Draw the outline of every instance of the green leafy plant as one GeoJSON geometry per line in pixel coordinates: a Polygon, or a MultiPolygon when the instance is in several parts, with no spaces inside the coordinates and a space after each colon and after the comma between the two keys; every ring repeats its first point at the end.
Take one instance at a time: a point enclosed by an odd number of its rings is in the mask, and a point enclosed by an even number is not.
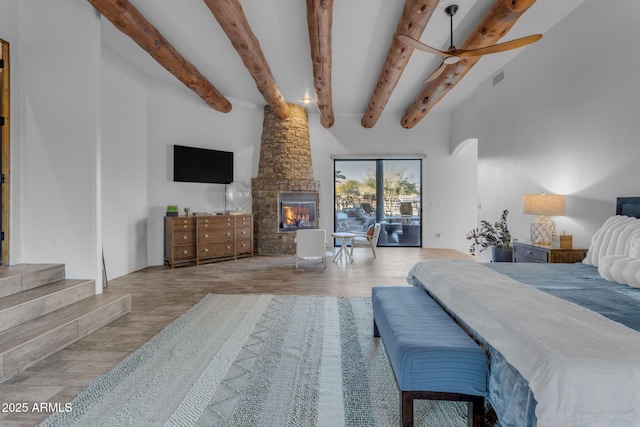
{"type": "Polygon", "coordinates": [[[178,206],[176,205],[168,205],[167,208],[167,212],[178,212],[178,206]]]}
{"type": "Polygon", "coordinates": [[[466,238],[468,240],[473,240],[469,250],[470,254],[474,255],[478,252],[482,252],[490,247],[495,247],[505,249],[512,248],[512,237],[507,224],[507,216],[509,212],[508,210],[504,210],[499,220],[492,225],[492,224],[485,220],[480,221],[481,226],[468,232],[466,238]]]}

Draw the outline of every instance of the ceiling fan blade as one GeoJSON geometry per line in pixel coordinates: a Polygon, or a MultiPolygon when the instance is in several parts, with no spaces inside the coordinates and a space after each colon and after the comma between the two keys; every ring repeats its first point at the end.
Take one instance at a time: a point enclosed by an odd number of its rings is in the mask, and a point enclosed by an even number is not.
{"type": "Polygon", "coordinates": [[[444,52],[422,43],[416,40],[405,35],[400,34],[402,35],[398,35],[398,39],[403,43],[413,48],[426,52],[446,57],[450,55],[446,52],[444,52]]]}
{"type": "Polygon", "coordinates": [[[447,64],[443,62],[439,68],[437,69],[429,76],[422,82],[426,84],[434,80],[439,76],[441,75],[444,70],[447,66],[447,64]]]}
{"type": "Polygon", "coordinates": [[[459,50],[455,52],[460,58],[496,53],[518,48],[531,44],[542,38],[542,34],[533,35],[486,47],[470,50],[459,50]]]}

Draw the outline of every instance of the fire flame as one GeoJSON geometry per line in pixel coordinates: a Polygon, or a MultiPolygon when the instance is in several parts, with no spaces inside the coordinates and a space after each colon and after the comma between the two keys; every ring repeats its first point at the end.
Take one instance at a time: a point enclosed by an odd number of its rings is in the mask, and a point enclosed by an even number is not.
{"type": "Polygon", "coordinates": [[[283,224],[292,225],[298,226],[303,224],[310,225],[309,222],[312,221],[313,223],[313,216],[310,217],[311,210],[309,208],[297,206],[293,207],[289,206],[283,206],[282,219],[283,224]]]}
{"type": "Polygon", "coordinates": [[[283,214],[284,220],[283,222],[287,224],[293,224],[295,221],[295,216],[292,208],[287,206],[286,206],[282,209],[284,210],[283,214]]]}

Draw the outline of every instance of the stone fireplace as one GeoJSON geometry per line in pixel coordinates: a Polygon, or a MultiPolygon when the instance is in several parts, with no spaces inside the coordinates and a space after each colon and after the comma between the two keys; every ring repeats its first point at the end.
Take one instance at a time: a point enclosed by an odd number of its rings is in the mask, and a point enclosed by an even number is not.
{"type": "Polygon", "coordinates": [[[317,210],[317,193],[304,193],[299,192],[295,193],[280,193],[279,198],[279,232],[292,232],[300,229],[317,228],[318,224],[316,216],[317,210]]]}
{"type": "Polygon", "coordinates": [[[269,106],[265,106],[258,175],[252,182],[252,201],[254,220],[254,253],[262,255],[278,255],[295,253],[295,230],[305,228],[317,228],[319,219],[319,205],[318,184],[314,178],[312,165],[307,113],[303,106],[288,103],[290,110],[290,118],[281,121],[269,106]]]}

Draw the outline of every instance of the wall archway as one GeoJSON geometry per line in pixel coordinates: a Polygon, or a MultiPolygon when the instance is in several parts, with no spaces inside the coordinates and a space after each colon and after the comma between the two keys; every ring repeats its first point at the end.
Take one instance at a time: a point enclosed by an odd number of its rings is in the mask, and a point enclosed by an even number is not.
{"type": "Polygon", "coordinates": [[[451,156],[455,157],[459,155],[461,151],[472,144],[475,144],[476,150],[475,149],[477,158],[477,149],[478,139],[476,138],[468,138],[460,142],[455,146],[453,148],[451,152],[451,156]]]}

